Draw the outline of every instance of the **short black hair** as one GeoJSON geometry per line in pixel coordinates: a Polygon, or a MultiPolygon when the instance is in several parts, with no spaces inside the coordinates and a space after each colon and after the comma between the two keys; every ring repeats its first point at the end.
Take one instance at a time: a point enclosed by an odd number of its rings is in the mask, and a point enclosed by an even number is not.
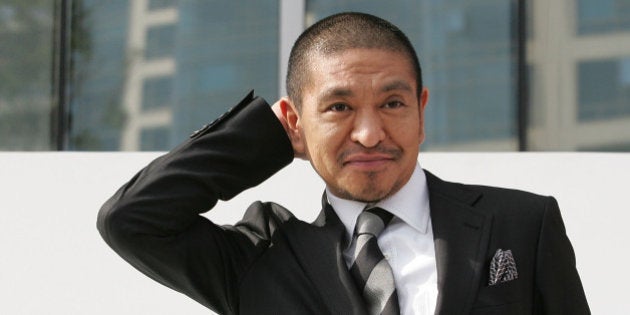
{"type": "Polygon", "coordinates": [[[349,49],[360,48],[371,48],[382,49],[401,53],[408,56],[416,76],[418,96],[420,95],[423,85],[420,63],[412,44],[407,37],[398,27],[383,19],[366,13],[350,12],[344,12],[327,17],[319,21],[308,28],[299,36],[292,48],[289,59],[286,81],[287,94],[300,110],[301,108],[303,89],[309,81],[309,60],[317,54],[328,55],[342,52],[349,49]]]}

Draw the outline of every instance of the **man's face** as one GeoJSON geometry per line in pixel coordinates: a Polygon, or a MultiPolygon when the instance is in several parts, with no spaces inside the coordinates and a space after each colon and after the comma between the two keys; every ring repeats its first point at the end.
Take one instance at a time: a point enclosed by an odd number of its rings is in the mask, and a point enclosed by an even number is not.
{"type": "Polygon", "coordinates": [[[296,124],[307,158],[334,194],[340,197],[368,202],[378,201],[398,191],[410,178],[415,168],[420,145],[424,140],[423,121],[423,111],[429,94],[425,88],[418,98],[416,79],[411,64],[405,54],[377,49],[352,49],[328,56],[318,55],[310,61],[310,84],[304,88],[302,98],[302,109],[296,124]]]}

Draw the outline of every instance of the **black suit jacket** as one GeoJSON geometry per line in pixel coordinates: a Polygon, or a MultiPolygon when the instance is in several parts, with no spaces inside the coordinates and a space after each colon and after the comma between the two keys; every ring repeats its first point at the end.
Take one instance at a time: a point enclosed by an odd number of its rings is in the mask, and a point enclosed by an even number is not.
{"type": "MultiPolygon", "coordinates": [[[[365,314],[365,308],[348,272],[342,254],[346,242],[344,228],[331,206],[324,202],[320,215],[313,224],[300,221],[278,204],[255,202],[246,210],[243,220],[232,226],[218,226],[199,214],[212,208],[219,199],[227,200],[246,189],[259,184],[293,160],[292,148],[284,130],[265,101],[250,94],[225,115],[193,134],[189,140],[144,168],[103,205],[98,215],[98,228],[106,242],[127,261],[150,277],[192,298],[221,314],[365,314]]],[[[567,237],[555,199],[512,190],[448,183],[427,172],[427,178],[437,263],[439,293],[436,314],[588,314],[589,310],[575,265],[574,253],[567,237]],[[489,263],[498,247],[513,251],[519,275],[518,279],[488,287],[489,263]]]]}

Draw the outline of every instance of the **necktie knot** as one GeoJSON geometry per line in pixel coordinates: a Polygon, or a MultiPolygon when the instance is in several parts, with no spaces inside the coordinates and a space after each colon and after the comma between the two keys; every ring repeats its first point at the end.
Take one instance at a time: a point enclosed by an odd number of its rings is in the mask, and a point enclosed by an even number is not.
{"type": "Polygon", "coordinates": [[[375,207],[363,211],[359,216],[356,223],[354,235],[369,234],[378,237],[378,236],[392,219],[393,215],[387,211],[381,208],[375,207]]]}

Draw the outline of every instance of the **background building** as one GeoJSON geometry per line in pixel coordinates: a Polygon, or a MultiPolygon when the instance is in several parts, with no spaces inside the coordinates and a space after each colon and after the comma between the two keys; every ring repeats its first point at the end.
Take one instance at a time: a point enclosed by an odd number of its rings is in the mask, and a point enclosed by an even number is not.
{"type": "Polygon", "coordinates": [[[426,84],[432,92],[426,114],[427,141],[422,150],[510,151],[517,150],[561,150],[630,151],[630,0],[594,0],[524,1],[488,0],[454,1],[409,0],[405,1],[349,0],[206,1],[198,0],[78,0],[34,1],[0,0],[0,150],[167,150],[183,140],[194,130],[218,116],[252,89],[271,102],[284,94],[283,78],[290,46],[303,28],[330,14],[349,10],[371,13],[388,19],[405,31],[419,51],[426,84]]]}

